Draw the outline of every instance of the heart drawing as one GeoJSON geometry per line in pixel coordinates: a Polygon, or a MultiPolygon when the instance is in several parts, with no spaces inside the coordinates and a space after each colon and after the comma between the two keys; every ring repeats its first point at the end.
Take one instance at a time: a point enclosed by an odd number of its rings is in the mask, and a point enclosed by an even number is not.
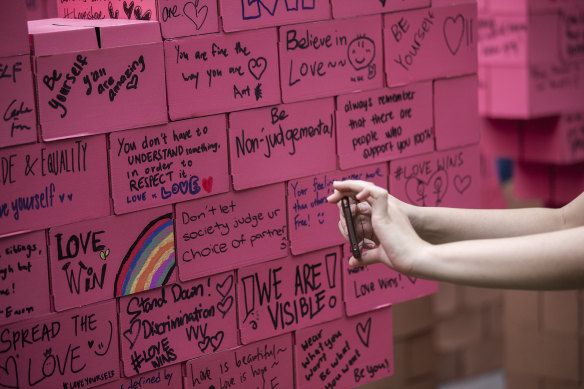
{"type": "Polygon", "coordinates": [[[224,318],[230,310],[232,306],[233,302],[233,298],[229,295],[228,297],[217,303],[217,310],[221,313],[224,318]]]}
{"type": "Polygon", "coordinates": [[[183,11],[184,15],[194,24],[197,30],[201,29],[206,19],[208,12],[208,7],[205,5],[199,7],[199,0],[194,1],[196,2],[188,2],[184,4],[183,11]]]}
{"type": "Polygon", "coordinates": [[[224,298],[228,297],[230,293],[233,286],[233,275],[228,275],[223,282],[217,284],[216,287],[217,292],[224,298]]]}
{"type": "Polygon", "coordinates": [[[126,85],[126,89],[128,90],[133,89],[137,89],[138,80],[138,76],[135,74],[134,74],[126,85]]]}
{"type": "Polygon", "coordinates": [[[3,388],[17,389],[19,388],[18,367],[14,356],[9,356],[5,361],[4,366],[0,366],[0,383],[3,388]]]}
{"type": "Polygon", "coordinates": [[[443,32],[446,44],[448,48],[452,55],[456,55],[461,46],[465,28],[464,18],[462,14],[458,14],[455,18],[451,17],[447,17],[444,22],[443,27],[443,32]]]}
{"type": "Polygon", "coordinates": [[[213,184],[213,178],[214,177],[210,176],[207,178],[203,178],[202,182],[202,186],[203,188],[207,193],[211,193],[213,184]]]}
{"type": "Polygon", "coordinates": [[[141,330],[141,321],[139,320],[135,320],[131,325],[131,327],[127,330],[123,332],[123,336],[130,344],[130,349],[134,349],[133,348],[140,334],[141,330]],[[134,333],[134,328],[136,324],[138,327],[135,334],[134,333]]]}
{"type": "Polygon", "coordinates": [[[439,205],[447,192],[448,186],[448,176],[446,170],[438,170],[431,175],[427,181],[421,179],[416,177],[412,177],[407,180],[405,187],[408,200],[413,204],[426,206],[429,202],[432,205],[439,205]]]}
{"type": "Polygon", "coordinates": [[[250,72],[256,80],[260,80],[267,67],[267,60],[263,57],[260,57],[256,58],[251,58],[248,63],[248,68],[250,72]]]}
{"type": "Polygon", "coordinates": [[[472,179],[470,175],[467,175],[463,177],[462,177],[458,175],[454,177],[454,186],[458,193],[463,194],[470,186],[472,182],[472,179]]]}
{"type": "Polygon", "coordinates": [[[357,334],[359,337],[364,346],[369,347],[369,342],[371,327],[371,317],[369,317],[369,318],[364,325],[362,323],[358,323],[356,328],[357,334]]]}

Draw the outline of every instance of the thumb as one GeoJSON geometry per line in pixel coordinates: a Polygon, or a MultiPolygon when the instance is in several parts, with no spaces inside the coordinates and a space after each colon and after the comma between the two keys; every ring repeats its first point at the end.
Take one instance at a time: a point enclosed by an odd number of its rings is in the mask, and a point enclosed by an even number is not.
{"type": "Polygon", "coordinates": [[[353,257],[351,257],[349,261],[349,265],[354,267],[370,265],[376,263],[384,263],[388,264],[387,256],[386,256],[385,252],[382,247],[378,247],[373,249],[362,252],[362,254],[360,259],[353,257]]]}

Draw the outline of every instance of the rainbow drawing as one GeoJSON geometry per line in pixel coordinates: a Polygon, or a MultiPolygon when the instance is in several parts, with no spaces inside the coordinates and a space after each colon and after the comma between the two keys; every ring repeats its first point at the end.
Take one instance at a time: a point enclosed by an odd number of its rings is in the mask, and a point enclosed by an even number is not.
{"type": "Polygon", "coordinates": [[[144,229],[130,248],[123,260],[115,280],[115,296],[117,297],[142,291],[165,285],[168,281],[175,267],[174,233],[173,228],[172,214],[168,213],[150,222],[144,229]]]}

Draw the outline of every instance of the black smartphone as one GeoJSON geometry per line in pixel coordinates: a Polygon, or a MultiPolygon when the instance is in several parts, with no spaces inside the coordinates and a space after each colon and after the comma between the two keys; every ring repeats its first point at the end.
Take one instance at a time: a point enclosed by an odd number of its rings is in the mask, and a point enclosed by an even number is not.
{"type": "Polygon", "coordinates": [[[343,197],[341,201],[344,216],[348,231],[351,249],[352,253],[355,258],[360,259],[361,257],[361,253],[357,239],[350,207],[350,202],[348,197],[343,197]]]}

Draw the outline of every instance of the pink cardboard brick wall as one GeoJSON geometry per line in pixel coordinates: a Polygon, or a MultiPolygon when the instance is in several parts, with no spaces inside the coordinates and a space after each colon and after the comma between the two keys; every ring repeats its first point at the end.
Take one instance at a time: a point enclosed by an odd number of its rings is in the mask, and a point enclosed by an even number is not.
{"type": "Polygon", "coordinates": [[[580,2],[577,0],[519,0],[515,1],[499,0],[488,0],[488,8],[490,12],[525,13],[536,13],[551,12],[571,8],[580,2]]]}
{"type": "Polygon", "coordinates": [[[83,0],[58,1],[58,15],[63,18],[95,20],[98,19],[115,19],[145,21],[157,19],[156,6],[157,0],[134,0],[130,2],[122,0],[111,0],[100,2],[93,1],[87,2],[83,0]]]}
{"type": "Polygon", "coordinates": [[[3,37],[11,37],[8,39],[3,39],[0,49],[0,58],[23,55],[29,54],[30,46],[28,38],[27,24],[27,20],[25,2],[21,1],[11,1],[3,3],[3,11],[0,16],[0,35],[3,37]]]}
{"type": "Polygon", "coordinates": [[[162,35],[166,39],[174,38],[184,36],[198,35],[219,32],[219,19],[217,1],[195,0],[196,1],[178,0],[157,0],[157,7],[162,35]]]}
{"type": "Polygon", "coordinates": [[[44,231],[37,232],[0,239],[0,290],[3,297],[0,306],[0,325],[5,325],[14,322],[37,317],[50,312],[48,269],[46,243],[44,231]]]}
{"type": "Polygon", "coordinates": [[[341,254],[339,246],[313,252],[297,257],[289,257],[240,269],[238,273],[238,321],[242,344],[267,338],[334,319],[343,315],[341,283],[341,254]]]}
{"type": "Polygon", "coordinates": [[[336,116],[337,120],[337,152],[339,160],[339,164],[342,169],[409,156],[426,153],[434,150],[434,129],[433,90],[431,82],[423,82],[396,88],[390,88],[339,96],[337,100],[336,116]]]}
{"type": "Polygon", "coordinates": [[[221,388],[236,387],[269,387],[287,389],[294,389],[294,379],[293,374],[294,368],[292,334],[286,334],[262,341],[190,360],[186,365],[186,375],[184,383],[184,389],[194,389],[204,386],[221,388]]]}
{"type": "Polygon", "coordinates": [[[553,167],[548,164],[529,163],[520,161],[514,165],[514,194],[517,198],[524,199],[538,199],[544,202],[548,202],[552,200],[553,196],[553,167]]]}
{"type": "Polygon", "coordinates": [[[476,73],[477,69],[477,10],[476,3],[466,3],[440,6],[411,11],[391,13],[384,15],[384,31],[385,69],[388,86],[394,86],[424,80],[436,78],[451,77],[476,73]]]}
{"type": "MultiPolygon", "coordinates": [[[[359,267],[350,267],[345,259],[343,263],[343,296],[347,316],[353,316],[385,307],[391,305],[407,301],[432,294],[438,291],[438,282],[407,276],[399,273],[382,264],[359,267]]],[[[349,258],[351,254],[349,246],[344,245],[345,258],[349,258]]]]}
{"type": "Polygon", "coordinates": [[[106,303],[92,305],[73,311],[47,315],[41,318],[10,325],[2,328],[3,350],[0,354],[0,366],[2,366],[2,385],[8,388],[70,388],[77,387],[90,388],[116,380],[119,376],[118,328],[116,313],[116,304],[113,300],[106,303]]]}
{"type": "Polygon", "coordinates": [[[481,147],[487,155],[494,156],[508,157],[516,160],[522,156],[522,151],[523,147],[522,136],[523,129],[522,122],[518,120],[499,119],[483,118],[480,119],[479,125],[481,136],[481,147]]]}
{"type": "Polygon", "coordinates": [[[331,3],[334,18],[348,18],[365,15],[399,11],[420,8],[430,7],[430,0],[407,0],[399,2],[392,1],[364,0],[357,2],[346,0],[332,0],[331,3]]]}
{"type": "Polygon", "coordinates": [[[2,91],[0,95],[0,110],[2,113],[2,121],[0,121],[0,148],[10,146],[33,142],[37,141],[36,102],[33,85],[33,79],[31,59],[29,55],[0,58],[0,87],[2,91]]]}
{"type": "Polygon", "coordinates": [[[168,97],[168,110],[171,120],[240,110],[280,103],[279,71],[277,49],[277,32],[275,28],[229,34],[215,34],[169,40],[165,41],[165,66],[168,97]]]}
{"type": "Polygon", "coordinates": [[[301,23],[319,20],[330,19],[331,15],[330,3],[326,0],[287,0],[281,1],[267,0],[249,1],[218,0],[220,5],[220,12],[223,24],[223,29],[228,32],[301,23]]]}
{"type": "Polygon", "coordinates": [[[310,388],[332,387],[337,388],[351,388],[392,375],[394,370],[393,365],[393,348],[391,308],[380,310],[349,318],[343,318],[320,325],[296,331],[295,355],[297,387],[310,388]]]}
{"type": "Polygon", "coordinates": [[[235,277],[233,271],[214,275],[185,283],[179,283],[137,294],[120,298],[120,336],[124,376],[132,376],[185,361],[192,358],[237,346],[237,323],[235,310],[235,277]]]}
{"type": "Polygon", "coordinates": [[[176,225],[178,260],[180,268],[180,279],[184,281],[224,271],[235,269],[288,255],[285,195],[284,183],[272,185],[215,196],[204,199],[176,204],[176,225]]]}
{"type": "Polygon", "coordinates": [[[478,145],[423,155],[390,162],[389,183],[390,193],[399,199],[418,206],[438,206],[472,208],[479,208],[481,203],[480,198],[481,189],[480,180],[480,158],[478,145]]]}
{"type": "Polygon", "coordinates": [[[0,188],[0,236],[41,229],[91,218],[109,215],[110,209],[105,136],[101,135],[81,139],[14,147],[0,150],[0,158],[2,170],[2,178],[0,188]]]}
{"type": "Polygon", "coordinates": [[[110,134],[110,171],[114,211],[119,214],[226,192],[229,188],[227,135],[225,114],[174,122],[165,125],[120,132],[110,134]]]}
{"type": "Polygon", "coordinates": [[[55,309],[59,311],[163,286],[167,283],[176,281],[174,239],[172,208],[169,206],[121,216],[112,216],[51,228],[49,232],[49,241],[51,272],[51,283],[55,309]]]}
{"type": "Polygon", "coordinates": [[[335,95],[369,89],[379,88],[383,86],[382,27],[380,15],[376,15],[348,20],[335,20],[280,27],[279,49],[281,70],[280,75],[282,90],[282,98],[284,102],[291,102],[335,95]]]}
{"type": "Polygon", "coordinates": [[[584,161],[584,116],[582,112],[525,121],[522,134],[523,150],[522,158],[526,161],[533,162],[560,164],[571,164],[584,161]]]}
{"type": "Polygon", "coordinates": [[[288,181],[287,188],[287,210],[290,242],[292,254],[296,255],[344,243],[345,241],[338,228],[339,214],[338,208],[329,204],[326,200],[327,196],[333,193],[332,185],[335,180],[339,181],[349,179],[370,181],[382,187],[387,187],[387,164],[377,164],[344,171],[334,171],[314,176],[310,176],[295,180],[288,181]]]}
{"type": "Polygon", "coordinates": [[[154,22],[142,23],[115,21],[69,21],[62,18],[30,22],[29,26],[34,49],[39,105],[39,115],[41,135],[44,140],[50,140],[101,133],[163,123],[167,122],[166,103],[164,92],[163,51],[158,24],[154,22]],[[63,41],[77,36],[85,38],[79,40],[77,50],[69,51],[58,44],[63,41]],[[79,36],[76,27],[84,31],[79,36]]]}
{"type": "Polygon", "coordinates": [[[240,190],[336,169],[336,161],[334,129],[334,99],[322,99],[313,101],[290,104],[232,113],[229,116],[230,161],[234,189],[240,190]]]}
{"type": "Polygon", "coordinates": [[[434,80],[434,119],[436,142],[436,150],[444,150],[479,143],[480,138],[479,129],[478,102],[478,95],[477,91],[478,83],[477,75],[472,75],[448,79],[434,80]]]}

